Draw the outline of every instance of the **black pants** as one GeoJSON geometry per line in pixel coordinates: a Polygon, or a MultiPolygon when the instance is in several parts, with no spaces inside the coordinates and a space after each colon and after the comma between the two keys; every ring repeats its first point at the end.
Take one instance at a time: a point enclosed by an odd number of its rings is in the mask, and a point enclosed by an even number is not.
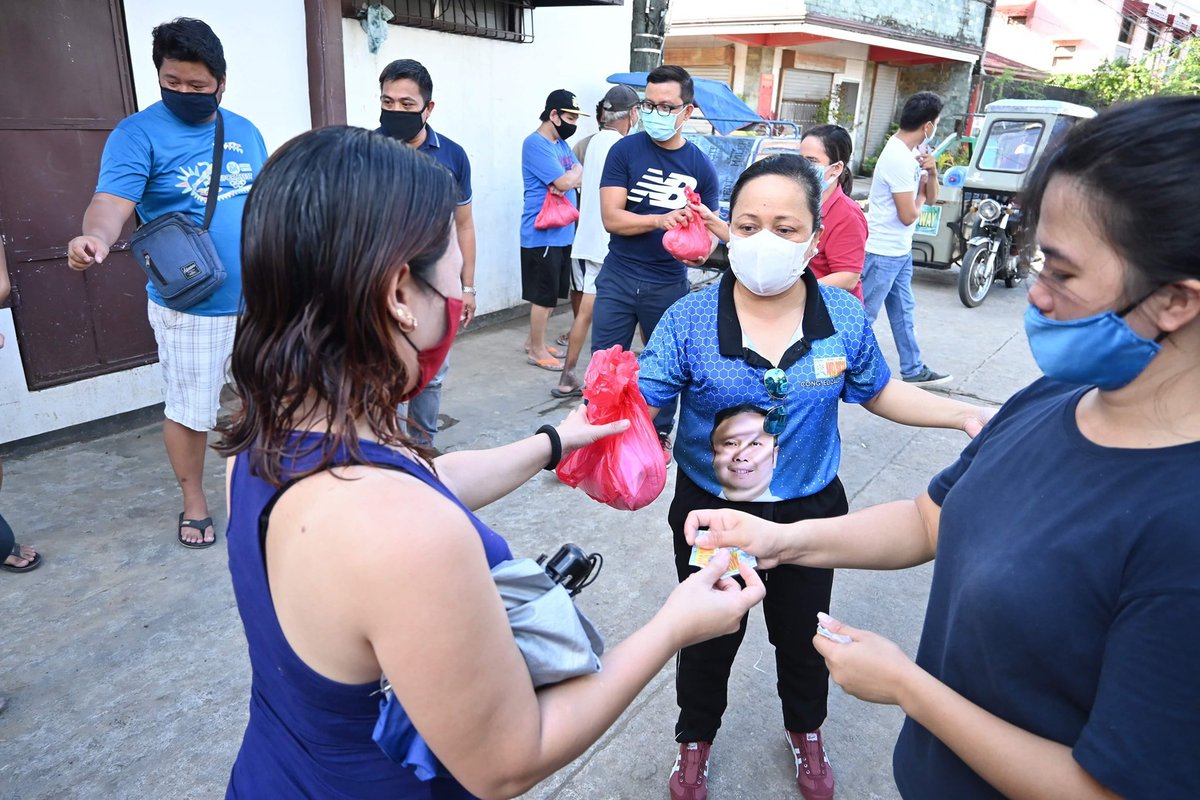
{"type": "MultiPolygon", "coordinates": [[[[785,565],[759,571],[768,592],[762,605],[770,642],[775,647],[778,691],[786,729],[803,733],[820,727],[827,714],[828,672],[823,659],[812,646],[817,611],[828,611],[833,581],[833,570],[785,565]]],[[[738,632],[682,649],[677,660],[677,702],[681,710],[676,727],[676,741],[713,741],[727,705],[727,687],[731,666],[745,634],[747,618],[743,617],[738,632]]],[[[728,502],[703,490],[678,469],[676,487],[668,518],[673,533],[677,573],[681,582],[698,569],[688,565],[691,549],[683,537],[683,524],[691,509],[731,507],[779,523],[844,515],[849,509],[843,486],[836,477],[827,487],[808,497],[771,503],[728,502]]]]}

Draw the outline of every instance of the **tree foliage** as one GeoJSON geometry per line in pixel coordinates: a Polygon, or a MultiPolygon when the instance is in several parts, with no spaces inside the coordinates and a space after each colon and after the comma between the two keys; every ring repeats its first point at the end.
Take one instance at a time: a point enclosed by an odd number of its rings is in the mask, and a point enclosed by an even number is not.
{"type": "Polygon", "coordinates": [[[1091,73],[1055,76],[1048,80],[1049,84],[1087,92],[1098,105],[1106,106],[1119,102],[1157,95],[1200,95],[1200,47],[1193,39],[1168,49],[1156,50],[1133,62],[1122,59],[1104,62],[1091,73]]]}

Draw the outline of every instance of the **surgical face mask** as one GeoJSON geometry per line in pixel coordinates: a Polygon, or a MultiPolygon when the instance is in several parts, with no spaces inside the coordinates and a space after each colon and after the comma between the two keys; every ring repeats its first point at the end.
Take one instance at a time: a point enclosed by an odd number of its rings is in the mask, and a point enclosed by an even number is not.
{"type": "Polygon", "coordinates": [[[806,241],[798,243],[784,238],[768,230],[762,230],[748,237],[732,236],[727,246],[730,264],[736,278],[748,290],[758,296],[774,296],[787,291],[800,279],[811,257],[808,252],[816,231],[806,241]]]}
{"type": "Polygon", "coordinates": [[[1031,350],[1040,369],[1049,378],[1067,383],[1094,386],[1108,391],[1122,388],[1140,375],[1161,349],[1160,341],[1167,335],[1162,333],[1157,340],[1147,339],[1134,332],[1123,318],[1145,298],[1117,312],[1110,311],[1080,319],[1059,321],[1047,318],[1032,304],[1026,310],[1024,323],[1031,350]]]}
{"type": "Polygon", "coordinates": [[[655,110],[648,112],[643,112],[641,118],[643,129],[656,141],[662,142],[671,139],[678,130],[677,124],[680,114],[675,115],[667,114],[655,110]]]}
{"type": "Polygon", "coordinates": [[[386,134],[391,137],[404,142],[409,142],[416,138],[424,127],[425,123],[422,117],[424,111],[409,111],[381,109],[380,124],[386,134]]]}
{"type": "Polygon", "coordinates": [[[840,173],[836,174],[831,177],[826,177],[826,173],[839,162],[835,162],[830,165],[824,166],[817,164],[813,164],[817,171],[821,182],[821,191],[822,197],[828,191],[830,187],[837,183],[840,177],[840,173]]]}
{"type": "Polygon", "coordinates": [[[927,137],[923,141],[921,147],[922,152],[930,152],[933,148],[935,143],[936,129],[936,124],[932,129],[927,137]]]}
{"type": "Polygon", "coordinates": [[[181,92],[160,86],[162,102],[168,110],[178,118],[186,123],[195,125],[203,123],[217,112],[219,103],[217,97],[217,93],[181,92]]]}

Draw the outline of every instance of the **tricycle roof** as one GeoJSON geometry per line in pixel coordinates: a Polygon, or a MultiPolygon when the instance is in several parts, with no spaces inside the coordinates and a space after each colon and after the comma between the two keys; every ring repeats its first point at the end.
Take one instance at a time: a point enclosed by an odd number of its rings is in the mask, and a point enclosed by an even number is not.
{"type": "Polygon", "coordinates": [[[1050,100],[1027,100],[1003,99],[985,105],[985,112],[989,114],[1002,113],[1051,114],[1076,117],[1085,119],[1095,117],[1098,113],[1090,108],[1080,105],[1062,101],[1050,100]]]}

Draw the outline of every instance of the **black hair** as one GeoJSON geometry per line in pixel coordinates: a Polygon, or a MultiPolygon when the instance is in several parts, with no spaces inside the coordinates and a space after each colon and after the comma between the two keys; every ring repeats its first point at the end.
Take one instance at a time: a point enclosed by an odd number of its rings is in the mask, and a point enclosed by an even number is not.
{"type": "Polygon", "coordinates": [[[399,59],[388,64],[381,72],[379,78],[381,91],[385,84],[393,81],[405,79],[413,81],[417,86],[425,105],[432,101],[433,82],[427,69],[418,61],[411,59],[399,59]]]}
{"type": "Polygon", "coordinates": [[[659,84],[671,82],[676,82],[680,84],[681,101],[685,104],[691,104],[694,99],[694,83],[692,77],[683,67],[676,65],[661,65],[649,73],[647,77],[647,84],[659,84]]]}
{"type": "Polygon", "coordinates": [[[735,416],[746,413],[752,413],[765,418],[770,414],[768,410],[752,403],[744,403],[737,405],[725,408],[717,412],[714,416],[712,428],[710,432],[710,447],[715,448],[715,438],[717,428],[725,421],[735,416]]]}
{"type": "Polygon", "coordinates": [[[731,193],[729,205],[731,216],[744,186],[755,179],[768,175],[776,175],[789,178],[796,182],[805,195],[806,204],[813,218],[813,232],[819,228],[820,222],[821,187],[816,172],[808,161],[799,155],[791,154],[776,154],[755,162],[745,169],[738,178],[731,193]]]}
{"type": "Polygon", "coordinates": [[[255,180],[243,211],[241,244],[244,309],[238,320],[230,367],[242,409],[226,428],[218,451],[227,456],[249,450],[254,473],[277,487],[283,475],[291,430],[313,396],[326,410],[318,432],[327,436],[319,464],[306,474],[325,469],[342,446],[354,463],[364,463],[356,426],[365,422],[373,438],[385,444],[402,444],[427,457],[430,453],[407,440],[396,411],[411,377],[394,344],[396,326],[388,290],[406,264],[418,284],[430,285],[436,264],[449,247],[456,193],[453,176],[433,160],[395,140],[361,128],[332,126],[307,132],[287,142],[272,155],[255,180]]]}
{"type": "Polygon", "coordinates": [[[1132,300],[1171,282],[1200,278],[1200,229],[1192,222],[1189,212],[1200,204],[1200,96],[1152,97],[1115,106],[1094,118],[1077,123],[1040,159],[1021,193],[1022,226],[1030,242],[1034,238],[1048,184],[1057,176],[1071,179],[1079,187],[1082,201],[1095,217],[1097,230],[1130,267],[1126,277],[1126,293],[1132,300]],[[1146,167],[1153,167],[1153,185],[1147,184],[1146,167]]]}
{"type": "Polygon", "coordinates": [[[930,91],[920,91],[908,98],[902,109],[899,124],[902,131],[914,131],[927,123],[936,121],[941,115],[944,105],[943,101],[939,95],[930,91]]]}
{"type": "Polygon", "coordinates": [[[181,17],[154,27],[152,34],[152,58],[157,72],[161,70],[164,59],[203,63],[218,82],[225,80],[227,68],[222,44],[209,25],[198,19],[181,17]]]}
{"type": "Polygon", "coordinates": [[[842,162],[843,169],[839,177],[839,184],[842,190],[848,195],[852,194],[854,178],[850,168],[850,161],[853,151],[852,139],[847,129],[835,124],[827,124],[811,128],[804,132],[802,139],[815,137],[819,139],[830,163],[842,162]]]}

